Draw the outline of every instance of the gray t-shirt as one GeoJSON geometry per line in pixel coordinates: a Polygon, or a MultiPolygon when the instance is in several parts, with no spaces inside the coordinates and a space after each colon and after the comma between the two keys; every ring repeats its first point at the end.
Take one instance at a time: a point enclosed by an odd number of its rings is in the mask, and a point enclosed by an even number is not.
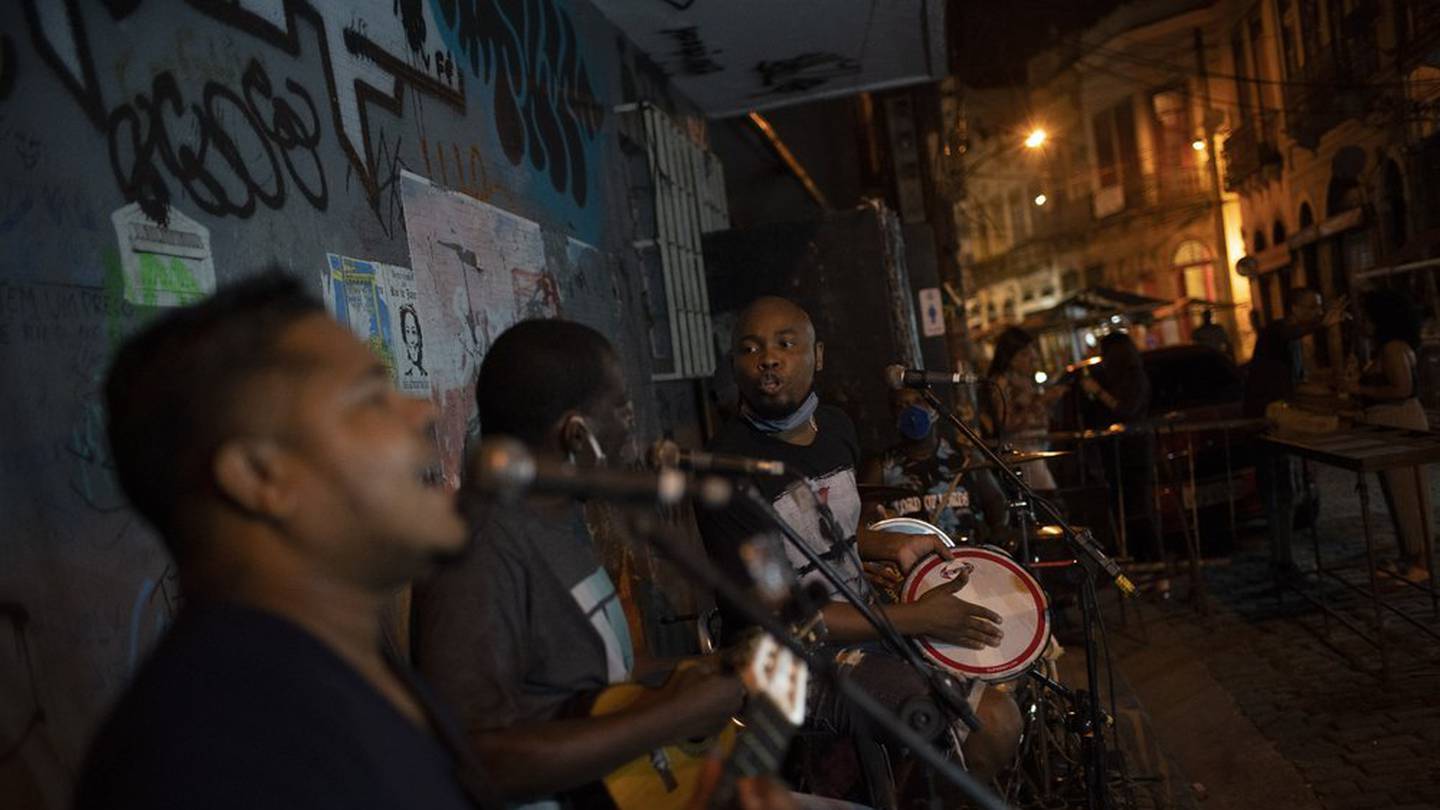
{"type": "Polygon", "coordinates": [[[466,557],[415,588],[413,608],[413,648],[415,664],[447,704],[455,708],[467,732],[487,731],[554,718],[564,703],[579,694],[629,679],[634,662],[629,629],[612,581],[599,562],[579,504],[541,509],[523,504],[487,506],[475,529],[473,547],[466,557]]]}

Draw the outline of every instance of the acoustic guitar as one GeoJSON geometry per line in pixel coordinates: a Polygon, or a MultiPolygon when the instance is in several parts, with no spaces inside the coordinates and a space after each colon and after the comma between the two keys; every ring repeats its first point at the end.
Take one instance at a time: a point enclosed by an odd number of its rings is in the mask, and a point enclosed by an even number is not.
{"type": "MultiPolygon", "coordinates": [[[[726,758],[720,781],[709,798],[709,806],[722,806],[733,797],[735,780],[774,773],[780,766],[796,729],[803,723],[809,675],[806,663],[769,635],[759,634],[733,651],[729,664],[744,684],[748,697],[743,711],[715,735],[670,745],[635,759],[607,775],[603,781],[603,792],[616,810],[667,810],[691,807],[707,761],[718,752],[726,758]]],[[[615,713],[643,699],[650,690],[637,684],[622,684],[600,691],[589,708],[590,717],[615,713]]],[[[596,791],[586,791],[586,797],[594,800],[596,791]]]]}

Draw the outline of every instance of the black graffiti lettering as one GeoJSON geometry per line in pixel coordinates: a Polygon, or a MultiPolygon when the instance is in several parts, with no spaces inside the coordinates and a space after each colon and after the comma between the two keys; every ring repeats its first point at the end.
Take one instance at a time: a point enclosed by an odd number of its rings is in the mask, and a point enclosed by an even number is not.
{"type": "Polygon", "coordinates": [[[723,49],[712,50],[703,40],[695,25],[680,28],[662,29],[660,33],[665,34],[675,41],[677,48],[671,55],[680,57],[683,73],[690,75],[703,75],[724,70],[724,66],[717,62],[713,57],[723,53],[723,49]]]}
{"type": "Polygon", "coordinates": [[[807,52],[785,59],[759,62],[754,67],[766,89],[752,96],[779,95],[804,92],[824,84],[835,78],[859,74],[861,67],[857,60],[831,52],[807,52]]]}
{"type": "Polygon", "coordinates": [[[251,217],[258,202],[276,210],[285,204],[287,175],[313,207],[324,211],[328,204],[328,189],[317,149],[321,138],[318,113],[308,91],[293,80],[285,80],[288,97],[275,95],[269,75],[257,60],[251,60],[242,76],[240,93],[212,80],[203,86],[202,103],[186,105],[173,75],[167,71],[153,77],[150,95],[142,94],[113,110],[108,119],[109,149],[112,170],[125,198],[138,202],[147,215],[163,223],[172,196],[169,180],[173,179],[200,209],[217,216],[251,217]]]}
{"type": "Polygon", "coordinates": [[[504,155],[515,166],[527,160],[534,170],[547,172],[554,190],[568,193],[582,206],[589,196],[585,144],[594,139],[603,121],[603,106],[596,100],[586,67],[580,58],[572,20],[553,0],[437,0],[441,19],[454,32],[461,60],[467,59],[471,73],[494,86],[494,119],[504,155]]]}
{"type": "Polygon", "coordinates": [[[401,18],[409,47],[412,51],[420,52],[425,44],[427,33],[423,13],[424,0],[395,0],[394,11],[401,18]]]}

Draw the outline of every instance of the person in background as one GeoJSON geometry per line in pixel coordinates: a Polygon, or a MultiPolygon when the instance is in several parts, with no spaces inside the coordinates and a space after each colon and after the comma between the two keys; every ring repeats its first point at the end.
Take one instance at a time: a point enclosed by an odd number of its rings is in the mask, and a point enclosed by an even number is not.
{"type": "MultiPolygon", "coordinates": [[[[1009,327],[998,337],[986,378],[989,384],[985,392],[987,403],[982,419],[988,434],[1003,442],[1016,433],[1040,434],[1049,429],[1051,405],[1067,393],[1068,385],[1058,385],[1045,389],[1034,379],[1039,367],[1039,356],[1033,335],[1018,327],[1009,327]]],[[[1054,490],[1056,482],[1044,460],[1034,460],[1021,465],[1020,469],[1030,486],[1037,490],[1054,490]]],[[[1048,449],[1043,437],[1031,435],[1018,438],[1010,443],[1019,451],[1036,451],[1048,449]]]]}
{"type": "MultiPolygon", "coordinates": [[[[1364,420],[1371,424],[1425,431],[1428,427],[1428,419],[1418,397],[1418,367],[1416,353],[1420,340],[1421,321],[1417,310],[1405,296],[1393,290],[1381,289],[1367,292],[1362,299],[1363,331],[1370,339],[1375,356],[1362,372],[1350,371],[1340,386],[1365,405],[1364,420]]],[[[1423,466],[1385,470],[1380,476],[1383,490],[1395,527],[1399,553],[1395,574],[1413,582],[1421,582],[1428,578],[1431,561],[1424,558],[1424,537],[1432,525],[1428,478],[1423,466]]]]}
{"type": "MultiPolygon", "coordinates": [[[[1109,447],[1100,447],[1107,479],[1117,495],[1114,508],[1117,520],[1126,521],[1129,553],[1137,559],[1160,560],[1163,556],[1154,507],[1154,434],[1143,424],[1149,413],[1151,388],[1138,347],[1126,332],[1111,332],[1101,339],[1098,346],[1101,361],[1090,374],[1081,378],[1080,384],[1087,401],[1083,407],[1088,425],[1095,428],[1105,428],[1114,424],[1126,424],[1127,431],[1118,439],[1118,451],[1109,447]]],[[[1168,590],[1168,583],[1162,579],[1156,585],[1161,592],[1168,590]]]]}
{"type": "Polygon", "coordinates": [[[1233,359],[1233,350],[1229,334],[1224,327],[1214,322],[1214,311],[1208,308],[1202,314],[1202,323],[1192,332],[1192,339],[1194,343],[1211,347],[1233,359]]]}
{"type": "Polygon", "coordinates": [[[866,462],[860,477],[861,483],[910,489],[915,493],[914,497],[883,502],[886,516],[907,516],[919,518],[936,526],[953,538],[974,537],[977,527],[969,490],[963,481],[968,454],[945,436],[940,417],[917,389],[902,388],[892,392],[892,406],[901,440],[866,462]]]}
{"type": "MultiPolygon", "coordinates": [[[[1258,332],[1255,348],[1246,373],[1243,412],[1246,417],[1263,418],[1269,404],[1293,397],[1305,376],[1300,340],[1323,328],[1339,324],[1344,319],[1346,302],[1343,296],[1326,307],[1319,292],[1305,286],[1290,289],[1287,299],[1288,314],[1281,320],[1273,321],[1258,332]]],[[[1304,579],[1294,561],[1292,543],[1296,465],[1292,456],[1259,444],[1256,454],[1257,485],[1264,505],[1270,529],[1272,573],[1277,580],[1304,579]]]]}

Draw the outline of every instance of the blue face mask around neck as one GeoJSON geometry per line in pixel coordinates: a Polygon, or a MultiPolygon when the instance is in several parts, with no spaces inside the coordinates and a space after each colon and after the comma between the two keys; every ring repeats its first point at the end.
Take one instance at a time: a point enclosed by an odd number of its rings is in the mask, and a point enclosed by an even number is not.
{"type": "Polygon", "coordinates": [[[741,407],[741,416],[753,427],[760,432],[769,434],[776,433],[782,433],[794,430],[810,420],[818,406],[818,395],[812,391],[796,410],[787,416],[776,418],[769,418],[758,415],[746,404],[742,402],[741,407]]]}

